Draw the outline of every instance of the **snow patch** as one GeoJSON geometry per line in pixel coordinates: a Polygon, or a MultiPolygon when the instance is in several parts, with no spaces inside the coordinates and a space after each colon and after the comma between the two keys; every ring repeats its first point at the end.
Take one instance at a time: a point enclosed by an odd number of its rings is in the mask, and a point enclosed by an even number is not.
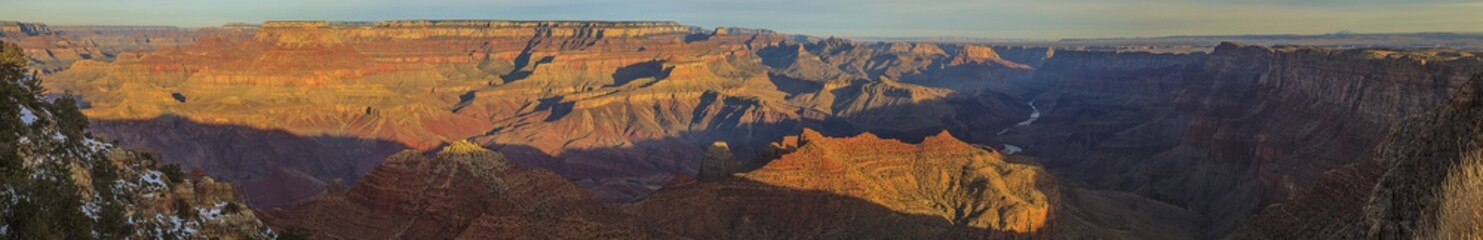
{"type": "Polygon", "coordinates": [[[89,201],[81,206],[81,212],[85,215],[91,219],[95,220],[95,221],[99,219],[101,214],[102,208],[98,203],[98,198],[93,201],[89,201]]]}
{"type": "Polygon", "coordinates": [[[18,106],[20,109],[20,117],[24,124],[28,126],[33,124],[38,118],[30,109],[24,106],[18,106]]]}
{"type": "Polygon", "coordinates": [[[223,202],[215,204],[212,208],[208,209],[198,207],[194,210],[196,210],[198,214],[196,215],[208,220],[213,220],[222,216],[223,209],[227,204],[223,202]]]}
{"type": "Polygon", "coordinates": [[[150,185],[162,187],[166,186],[164,182],[163,182],[161,178],[163,174],[161,172],[152,170],[146,172],[139,177],[141,181],[150,185]]]}
{"type": "Polygon", "coordinates": [[[89,149],[95,152],[99,152],[103,150],[109,149],[115,147],[109,143],[105,143],[92,138],[85,138],[84,143],[89,149]]]}
{"type": "Polygon", "coordinates": [[[193,236],[197,235],[196,222],[184,220],[174,215],[166,216],[157,212],[153,217],[156,223],[162,225],[158,230],[154,231],[155,235],[155,239],[165,239],[166,236],[172,236],[175,238],[180,238],[184,236],[193,236]]]}

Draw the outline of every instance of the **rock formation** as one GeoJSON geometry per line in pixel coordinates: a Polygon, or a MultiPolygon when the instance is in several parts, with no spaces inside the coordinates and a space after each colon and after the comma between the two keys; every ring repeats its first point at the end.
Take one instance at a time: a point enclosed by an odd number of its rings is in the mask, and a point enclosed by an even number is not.
{"type": "Polygon", "coordinates": [[[45,24],[20,22],[0,21],[0,39],[20,46],[25,50],[25,54],[34,62],[28,68],[46,73],[58,72],[66,69],[76,62],[85,60],[100,61],[111,61],[128,51],[146,51],[158,48],[190,44],[194,39],[194,32],[173,27],[153,26],[50,26],[45,24]]]}
{"type": "Polygon", "coordinates": [[[408,151],[392,156],[358,182],[347,192],[329,195],[298,206],[291,211],[270,211],[266,216],[275,226],[306,228],[318,238],[364,239],[377,238],[451,239],[526,238],[581,239],[634,239],[647,237],[616,215],[611,208],[600,204],[592,193],[549,171],[518,166],[501,155],[465,141],[451,143],[429,159],[415,151],[408,151]]]}
{"type": "Polygon", "coordinates": [[[1480,97],[1483,75],[1478,75],[1467,85],[1458,89],[1452,100],[1427,113],[1417,115],[1397,123],[1385,141],[1378,145],[1374,157],[1325,173],[1320,182],[1295,199],[1273,207],[1254,217],[1239,231],[1235,232],[1230,238],[1243,239],[1272,238],[1361,238],[1384,239],[1468,239],[1483,236],[1475,216],[1480,212],[1476,206],[1478,193],[1468,191],[1477,189],[1476,172],[1479,165],[1476,139],[1481,135],[1478,124],[1483,118],[1483,106],[1480,97]]]}
{"type": "Polygon", "coordinates": [[[765,166],[724,181],[699,181],[682,173],[648,198],[630,205],[601,205],[592,194],[546,170],[520,167],[501,155],[464,142],[452,143],[431,159],[412,151],[393,156],[347,192],[330,195],[269,216],[274,225],[303,227],[322,237],[341,238],[409,237],[414,238],[547,238],[630,238],[653,237],[713,238],[768,238],[807,236],[826,238],[966,238],[1112,236],[1144,238],[1190,237],[1194,226],[1177,223],[1194,217],[1190,214],[1157,216],[1139,208],[1176,212],[1171,205],[1070,188],[1075,193],[1061,193],[1062,187],[1028,158],[1007,159],[994,150],[966,144],[944,133],[913,144],[866,135],[840,138],[826,137],[809,129],[793,139],[791,151],[765,166]],[[1136,230],[1130,233],[1089,222],[1106,221],[1107,216],[1095,216],[1079,206],[1061,206],[1062,198],[1107,204],[1096,211],[1118,212],[1125,225],[1115,228],[1136,230]],[[1053,227],[1057,221],[1065,221],[1063,227],[1053,227]]]}
{"type": "Polygon", "coordinates": [[[1052,169],[1063,171],[1063,176],[1079,179],[1109,189],[1128,191],[1193,210],[1213,220],[1205,227],[1210,237],[1219,237],[1268,204],[1291,200],[1297,192],[1313,187],[1323,173],[1369,157],[1391,123],[1442,104],[1472,74],[1483,72],[1483,64],[1475,57],[1451,57],[1423,52],[1405,52],[1288,47],[1268,48],[1227,43],[1208,54],[1089,53],[1060,51],[1037,72],[1037,82],[1056,83],[1034,101],[1045,115],[1031,126],[1014,128],[1000,137],[979,131],[969,139],[994,139],[1022,146],[1052,169]]]}
{"type": "MultiPolygon", "coordinates": [[[[285,206],[320,194],[326,184],[337,179],[352,182],[401,146],[427,151],[451,139],[464,139],[521,157],[512,159],[523,165],[551,169],[598,191],[605,201],[634,201],[675,172],[698,173],[700,148],[674,148],[726,141],[742,166],[758,166],[756,154],[786,134],[813,125],[839,132],[871,131],[894,136],[924,136],[946,128],[957,110],[948,101],[961,93],[988,91],[1028,95],[1015,81],[1024,81],[1032,69],[1003,59],[985,46],[917,44],[903,52],[842,39],[803,41],[769,31],[741,29],[715,35],[668,22],[391,21],[378,22],[285,21],[264,23],[259,27],[226,27],[203,30],[195,43],[174,48],[122,53],[126,57],[111,61],[80,61],[52,77],[51,89],[79,94],[92,106],[84,111],[101,122],[95,126],[101,134],[165,153],[165,159],[255,189],[282,189],[277,193],[251,190],[255,206],[285,206]],[[210,131],[241,137],[235,142],[203,141],[210,131]],[[157,128],[196,127],[199,131],[160,135],[157,128]],[[322,137],[283,141],[285,135],[322,137]],[[951,81],[947,78],[971,78],[975,81],[951,81]]],[[[999,115],[994,124],[1012,124],[1012,116],[999,115]]]]}

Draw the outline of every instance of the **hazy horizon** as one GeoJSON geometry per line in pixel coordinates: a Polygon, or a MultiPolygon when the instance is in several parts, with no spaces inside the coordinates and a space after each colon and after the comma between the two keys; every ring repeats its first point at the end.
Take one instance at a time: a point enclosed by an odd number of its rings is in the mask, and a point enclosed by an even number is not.
{"type": "Polygon", "coordinates": [[[73,0],[15,2],[0,11],[9,20],[62,25],[166,25],[192,28],[216,26],[233,22],[256,23],[272,20],[368,21],[406,19],[596,20],[601,21],[673,21],[699,27],[741,27],[770,29],[782,32],[818,36],[902,38],[907,37],[947,37],[1012,39],[1115,38],[1184,35],[1322,34],[1343,31],[1364,33],[1483,32],[1483,18],[1474,14],[1483,11],[1483,2],[1444,0],[1397,2],[1374,0],[1345,1],[1339,0],[1296,1],[1292,0],[1263,0],[1241,3],[1224,3],[1207,0],[1135,0],[1095,1],[1056,0],[1027,3],[1007,1],[939,0],[928,3],[903,3],[873,0],[854,2],[834,0],[802,2],[775,0],[737,1],[730,0],[692,1],[665,0],[635,3],[612,0],[586,1],[565,0],[542,2],[448,0],[413,2],[378,0],[358,3],[342,0],[303,2],[271,0],[261,2],[154,0],[128,2],[73,0]]]}

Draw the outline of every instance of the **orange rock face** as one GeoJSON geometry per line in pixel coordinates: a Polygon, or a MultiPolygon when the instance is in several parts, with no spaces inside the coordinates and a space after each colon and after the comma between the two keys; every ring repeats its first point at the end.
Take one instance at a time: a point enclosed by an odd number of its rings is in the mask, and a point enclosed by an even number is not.
{"type": "MultiPolygon", "coordinates": [[[[201,30],[193,44],[147,51],[120,53],[115,61],[79,61],[62,72],[50,75],[49,89],[82,95],[91,107],[84,112],[98,121],[99,132],[116,139],[160,139],[141,143],[141,147],[161,149],[167,159],[255,189],[274,189],[283,185],[307,187],[251,198],[260,206],[284,206],[317,195],[326,186],[338,179],[349,182],[395,150],[374,146],[398,145],[421,150],[433,149],[453,139],[467,139],[518,156],[518,164],[551,169],[598,191],[604,201],[625,202],[640,198],[674,172],[697,173],[701,146],[718,140],[730,143],[739,160],[751,165],[765,145],[807,125],[844,121],[851,124],[830,127],[844,132],[870,130],[905,135],[935,133],[945,127],[956,110],[947,103],[956,93],[981,90],[1023,92],[1007,80],[1023,78],[1030,70],[998,58],[985,47],[949,47],[921,44],[899,53],[884,46],[840,39],[799,42],[785,35],[760,30],[730,29],[724,34],[703,32],[669,22],[398,21],[370,22],[294,21],[201,30]],[[149,122],[178,122],[173,124],[227,126],[286,133],[306,138],[322,160],[294,157],[291,164],[235,164],[225,160],[256,155],[294,155],[290,148],[208,141],[198,145],[165,145],[167,139],[191,139],[199,133],[161,134],[149,122]],[[963,83],[943,80],[960,77],[979,79],[963,83]],[[948,63],[961,54],[972,61],[948,63]],[[343,138],[363,139],[368,142],[339,142],[343,138]],[[255,186],[251,183],[305,183],[255,186]]],[[[244,142],[269,141],[242,134],[244,142]]],[[[1015,116],[999,116],[1006,125],[1015,116]]]]}
{"type": "Polygon", "coordinates": [[[881,139],[869,134],[845,139],[828,139],[817,132],[806,130],[799,140],[803,146],[755,171],[739,175],[743,179],[794,189],[820,191],[858,198],[904,213],[939,217],[948,222],[969,227],[1016,233],[1033,233],[1045,227],[1051,218],[1050,210],[1059,194],[1052,177],[1036,165],[1010,162],[995,150],[970,145],[957,140],[945,132],[925,139],[920,145],[881,139]]]}
{"type": "Polygon", "coordinates": [[[1002,238],[1101,236],[1150,238],[1159,235],[1130,235],[1119,228],[1151,233],[1160,228],[1162,236],[1189,236],[1188,229],[1137,209],[1164,209],[1170,207],[1144,202],[1122,202],[1109,195],[1076,189],[1068,194],[1042,169],[1021,156],[1009,160],[993,150],[966,144],[944,133],[914,144],[867,135],[834,138],[807,129],[794,142],[779,144],[791,152],[756,170],[704,182],[682,173],[649,197],[630,205],[600,205],[595,196],[547,170],[520,167],[503,156],[464,142],[455,142],[431,159],[409,152],[392,157],[346,192],[333,194],[286,210],[266,213],[269,222],[280,227],[303,227],[324,238],[694,238],[706,239],[816,237],[823,238],[1002,238]],[[1093,211],[1118,212],[1124,226],[1111,228],[1086,223],[1106,220],[1083,212],[1091,206],[1061,206],[1061,197],[1075,196],[1077,204],[1104,203],[1093,211]],[[1057,228],[1055,221],[1067,222],[1057,228]]]}

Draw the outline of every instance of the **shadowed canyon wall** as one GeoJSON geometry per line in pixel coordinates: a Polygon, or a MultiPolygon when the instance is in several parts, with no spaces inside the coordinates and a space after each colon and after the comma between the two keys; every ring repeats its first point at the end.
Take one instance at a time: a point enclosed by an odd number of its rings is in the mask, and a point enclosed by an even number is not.
{"type": "Polygon", "coordinates": [[[1245,46],[1227,43],[1207,55],[1178,55],[1131,53],[1075,53],[1061,50],[1037,72],[1037,79],[1060,82],[1035,100],[1044,116],[1033,125],[1014,129],[997,138],[1027,149],[1024,154],[1036,156],[1061,176],[1082,180],[1104,188],[1131,192],[1200,212],[1210,219],[1205,228],[1212,236],[1221,236],[1264,206],[1292,199],[1294,194],[1305,189],[1326,172],[1369,157],[1384,138],[1390,125],[1401,119],[1441,106],[1471,75],[1483,71],[1483,64],[1475,57],[1455,57],[1444,52],[1398,52],[1382,50],[1343,50],[1318,48],[1245,46]]]}

